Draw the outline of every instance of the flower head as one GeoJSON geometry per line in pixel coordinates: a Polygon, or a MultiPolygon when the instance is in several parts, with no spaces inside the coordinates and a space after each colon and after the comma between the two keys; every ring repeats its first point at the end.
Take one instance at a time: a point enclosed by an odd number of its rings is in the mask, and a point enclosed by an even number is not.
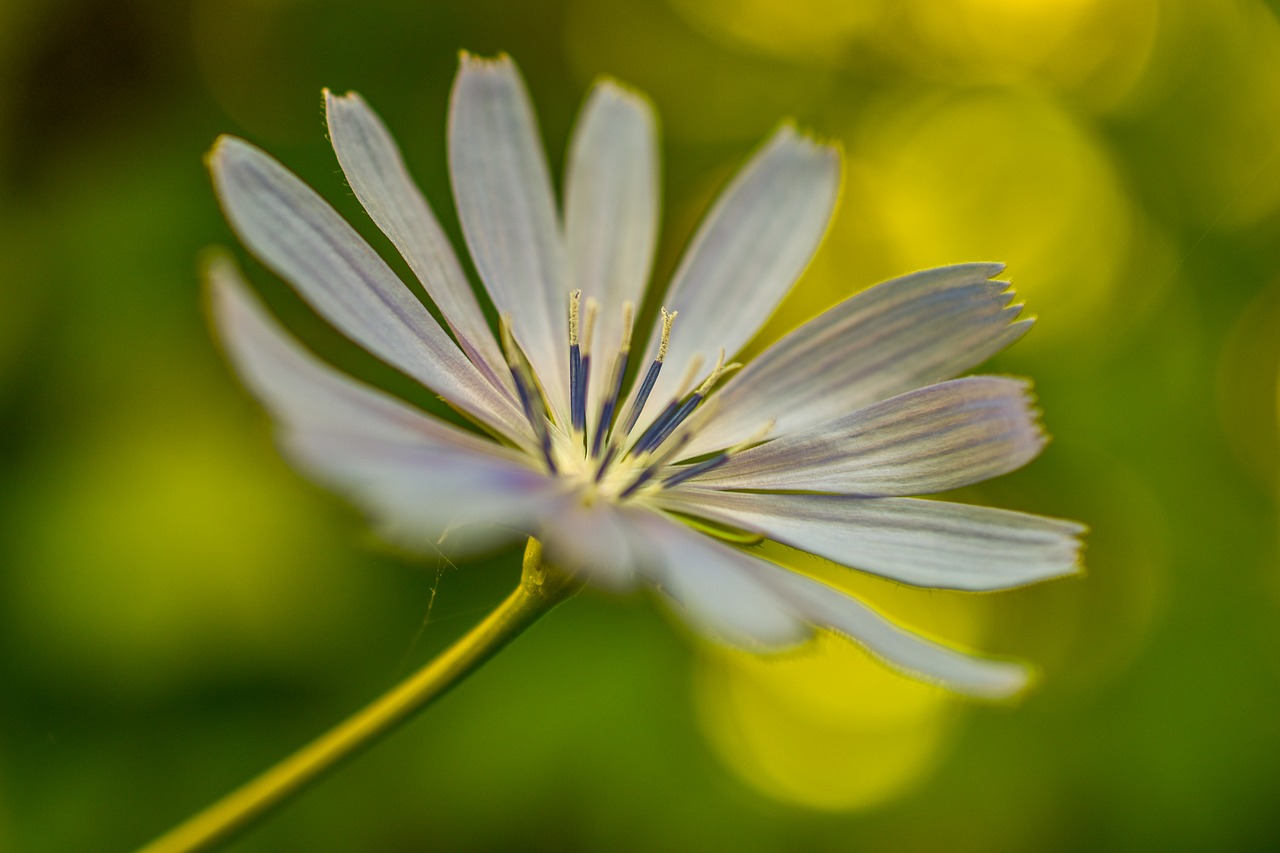
{"type": "Polygon", "coordinates": [[[844,633],[893,667],[971,695],[998,697],[1019,691],[1028,677],[1022,664],[970,656],[910,632],[844,592],[784,569],[733,543],[729,530],[766,537],[861,570],[918,586],[974,590],[1002,589],[1076,572],[1081,526],[1066,521],[918,498],[1006,473],[1033,459],[1045,443],[1025,380],[986,376],[953,379],[1019,338],[1029,327],[995,264],[967,264],[915,273],[860,292],[784,337],[744,367],[730,360],[758,330],[816,252],[837,204],[840,152],[783,125],[722,192],[699,229],[661,300],[652,328],[641,326],[660,209],[655,120],[645,99],[611,81],[594,86],[570,142],[562,211],[558,210],[528,96],[511,60],[480,61],[463,54],[449,116],[449,166],[458,213],[471,257],[501,322],[493,331],[455,254],[382,123],[358,95],[325,95],[330,135],[345,177],[371,218],[397,248],[446,322],[442,327],[372,248],[320,197],[265,153],[238,139],[222,137],[209,157],[218,196],[233,227],[250,250],[343,334],[440,396],[487,435],[459,428],[345,376],[309,354],[267,314],[226,259],[210,264],[214,319],[236,368],[279,422],[282,447],[301,468],[362,506],[388,536],[417,549],[489,547],[512,536],[537,536],[554,564],[588,582],[623,590],[644,582],[662,591],[698,630],[753,649],[793,646],[817,627],[844,633]]]}

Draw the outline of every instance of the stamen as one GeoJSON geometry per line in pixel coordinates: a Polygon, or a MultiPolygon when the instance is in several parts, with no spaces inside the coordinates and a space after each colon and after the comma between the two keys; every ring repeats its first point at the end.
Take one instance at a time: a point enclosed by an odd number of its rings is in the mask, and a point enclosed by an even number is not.
{"type": "Polygon", "coordinates": [[[666,451],[659,457],[654,459],[619,495],[619,500],[627,498],[651,480],[662,467],[687,443],[691,436],[686,433],[666,451]]]}
{"type": "Polygon", "coordinates": [[[576,434],[581,433],[585,444],[586,414],[591,372],[592,358],[591,350],[596,320],[599,310],[599,302],[593,298],[588,298],[586,305],[586,315],[582,335],[579,377],[576,388],[579,405],[574,419],[573,428],[576,434]]]}
{"type": "Polygon", "coordinates": [[[665,359],[668,349],[672,326],[676,317],[678,316],[678,311],[668,313],[664,307],[661,311],[663,327],[660,340],[659,351],[657,357],[657,361],[665,361],[665,359]]]}
{"type": "Polygon", "coordinates": [[[569,337],[570,349],[569,356],[570,378],[571,425],[575,433],[580,433],[585,427],[585,385],[581,351],[579,343],[579,322],[581,295],[581,289],[576,289],[570,292],[569,315],[569,337]]]}
{"type": "Polygon", "coordinates": [[[668,403],[664,409],[634,443],[628,451],[628,455],[639,455],[656,446],[660,443],[656,438],[657,434],[665,428],[666,424],[676,416],[680,406],[680,401],[678,397],[668,403]]]}
{"type": "Polygon", "coordinates": [[[629,359],[631,345],[632,325],[634,313],[634,304],[628,300],[623,307],[623,319],[622,340],[619,352],[615,357],[609,389],[603,403],[592,446],[591,454],[593,458],[598,458],[604,442],[613,425],[613,418],[629,359]]]}
{"type": "Polygon", "coordinates": [[[663,481],[662,488],[672,488],[695,477],[713,470],[728,461],[731,457],[764,439],[772,430],[776,423],[776,419],[771,419],[764,427],[751,437],[701,462],[683,468],[663,481]]]}
{"type": "Polygon", "coordinates": [[[570,292],[569,321],[569,341],[571,346],[579,344],[579,324],[581,293],[581,289],[575,289],[570,292]]]}
{"type": "MultiPolygon", "coordinates": [[[[698,407],[721,377],[742,366],[737,363],[724,365],[725,351],[721,347],[716,366],[703,384],[676,409],[677,401],[672,401],[659,418],[654,421],[632,448],[632,453],[649,452],[659,447],[698,407]]],[[[701,360],[695,358],[692,367],[701,360]]]]}
{"type": "Polygon", "coordinates": [[[611,444],[607,449],[603,458],[600,462],[596,472],[595,480],[598,484],[602,480],[608,467],[616,455],[618,448],[616,444],[611,444]]]}
{"type": "Polygon", "coordinates": [[[668,313],[665,308],[661,308],[663,327],[658,354],[648,371],[637,395],[632,404],[625,421],[625,426],[622,431],[623,436],[628,434],[634,426],[650,394],[662,367],[667,353],[672,325],[679,312],[668,313]]]}
{"type": "Polygon", "coordinates": [[[621,351],[625,353],[629,353],[631,348],[634,313],[635,308],[634,303],[628,300],[623,304],[623,319],[621,351]]]}
{"type": "Polygon", "coordinates": [[[686,481],[716,468],[728,461],[730,455],[727,451],[723,451],[703,461],[686,467],[662,481],[662,488],[673,488],[686,481]]]}
{"type": "Polygon", "coordinates": [[[725,366],[725,350],[721,348],[718,355],[718,359],[715,367],[711,373],[704,382],[698,389],[696,393],[700,396],[705,398],[710,391],[721,378],[729,373],[742,367],[741,363],[732,363],[725,366]]]}
{"type": "Polygon", "coordinates": [[[700,354],[695,354],[690,360],[684,373],[681,378],[676,395],[676,399],[680,399],[686,396],[695,386],[696,378],[702,367],[705,358],[700,354]]]}
{"type": "Polygon", "coordinates": [[[586,316],[583,325],[581,349],[585,356],[591,352],[592,344],[596,321],[600,310],[600,304],[595,298],[588,298],[586,302],[586,316]]]}
{"type": "Polygon", "coordinates": [[[551,437],[547,425],[545,417],[539,416],[535,409],[533,393],[534,384],[514,339],[511,329],[509,315],[503,315],[500,319],[500,337],[507,361],[519,399],[527,419],[530,423],[538,440],[550,473],[555,474],[557,470],[552,453],[551,437]]]}

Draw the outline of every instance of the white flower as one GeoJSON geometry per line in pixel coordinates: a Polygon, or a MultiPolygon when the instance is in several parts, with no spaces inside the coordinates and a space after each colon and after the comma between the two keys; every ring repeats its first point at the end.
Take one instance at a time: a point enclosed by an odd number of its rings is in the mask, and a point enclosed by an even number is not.
{"type": "Polygon", "coordinates": [[[295,463],[363,508],[395,540],[421,549],[487,547],[516,536],[538,536],[554,565],[617,590],[647,582],[669,597],[694,626],[724,641],[759,649],[793,646],[818,626],[847,635],[895,668],[968,694],[996,698],[1017,692],[1027,681],[1026,666],[967,655],[903,629],[853,597],[735,546],[716,530],[745,531],[910,585],[971,590],[1002,589],[1076,572],[1081,527],[1071,522],[911,497],[964,486],[1016,469],[1035,457],[1045,443],[1025,380],[986,376],[952,379],[1013,342],[1029,328],[995,264],[967,264],[915,273],[859,293],[789,334],[740,371],[724,362],[750,340],[811,259],[832,217],[840,183],[840,153],[783,126],[723,191],[684,255],[652,330],[636,329],[653,256],[660,205],[655,120],[645,99],[607,80],[590,92],[570,144],[562,215],[558,212],[529,99],[513,62],[462,57],[448,122],[450,174],[465,241],[503,328],[495,336],[452,249],[385,128],[359,95],[326,96],[328,127],[339,162],[356,197],[401,254],[445,319],[446,332],[373,249],[314,192],[257,147],[222,137],[209,157],[216,190],[232,226],[250,250],[344,335],[441,396],[490,437],[459,429],[337,372],[308,353],[270,318],[226,260],[211,264],[214,319],[234,364],[279,422],[282,446],[295,463]]]}

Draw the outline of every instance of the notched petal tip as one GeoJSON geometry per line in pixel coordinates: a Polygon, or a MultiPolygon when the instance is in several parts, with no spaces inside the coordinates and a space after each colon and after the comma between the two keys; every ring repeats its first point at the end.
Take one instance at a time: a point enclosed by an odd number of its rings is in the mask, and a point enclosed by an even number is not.
{"type": "Polygon", "coordinates": [[[769,148],[777,146],[788,145],[809,153],[822,156],[838,164],[843,162],[844,142],[837,137],[824,136],[809,128],[801,128],[794,119],[788,118],[781,122],[767,140],[764,147],[769,148]]]}
{"type": "Polygon", "coordinates": [[[473,71],[478,72],[503,70],[515,67],[511,56],[504,51],[500,52],[491,57],[480,56],[462,48],[458,53],[459,67],[459,73],[473,71]]]}
{"type": "Polygon", "coordinates": [[[363,99],[357,92],[350,90],[340,94],[336,92],[328,87],[323,87],[322,92],[327,112],[331,112],[336,109],[340,109],[348,105],[363,105],[363,99]]]}

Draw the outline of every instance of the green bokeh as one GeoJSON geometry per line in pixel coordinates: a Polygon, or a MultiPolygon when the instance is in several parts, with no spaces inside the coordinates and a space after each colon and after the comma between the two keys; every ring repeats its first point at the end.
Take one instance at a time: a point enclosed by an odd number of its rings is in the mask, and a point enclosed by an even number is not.
{"type": "MultiPolygon", "coordinates": [[[[645,599],[579,595],[424,716],[325,782],[233,848],[247,851],[556,850],[1246,850],[1280,849],[1280,575],[1276,531],[1280,290],[1280,23],[1259,0],[1102,0],[910,2],[804,0],[439,0],[5,0],[0,3],[0,851],[130,850],[319,733],[429,658],[505,595],[518,573],[514,551],[464,565],[402,559],[371,540],[353,511],[290,471],[271,446],[267,421],[225,368],[205,329],[195,269],[204,248],[235,243],[216,206],[200,159],[218,133],[233,132],[267,148],[319,189],[380,249],[387,250],[346,189],[323,134],[320,87],[359,90],[386,119],[447,229],[457,236],[444,165],[444,121],[457,50],[511,53],[527,77],[556,172],[580,97],[602,71],[649,92],[664,122],[664,230],[656,275],[667,274],[716,186],[784,116],[844,143],[850,170],[839,218],[821,255],[765,334],[770,336],[882,277],[938,262],[1000,259],[1043,325],[992,368],[1035,377],[1054,442],[1035,465],[964,497],[1084,520],[1090,525],[1087,578],[984,597],[918,593],[929,606],[962,614],[977,646],[1037,661],[1043,681],[1017,708],[946,707],[945,735],[911,784],[844,809],[776,791],[714,726],[746,725],[753,708],[699,700],[727,672],[645,599]]],[[[305,312],[286,289],[250,263],[250,276],[293,329],[325,356],[430,405],[305,312]]],[[[849,758],[868,713],[840,732],[828,710],[820,724],[797,710],[769,718],[784,745],[844,737],[816,778],[883,772],[849,758]]]]}

